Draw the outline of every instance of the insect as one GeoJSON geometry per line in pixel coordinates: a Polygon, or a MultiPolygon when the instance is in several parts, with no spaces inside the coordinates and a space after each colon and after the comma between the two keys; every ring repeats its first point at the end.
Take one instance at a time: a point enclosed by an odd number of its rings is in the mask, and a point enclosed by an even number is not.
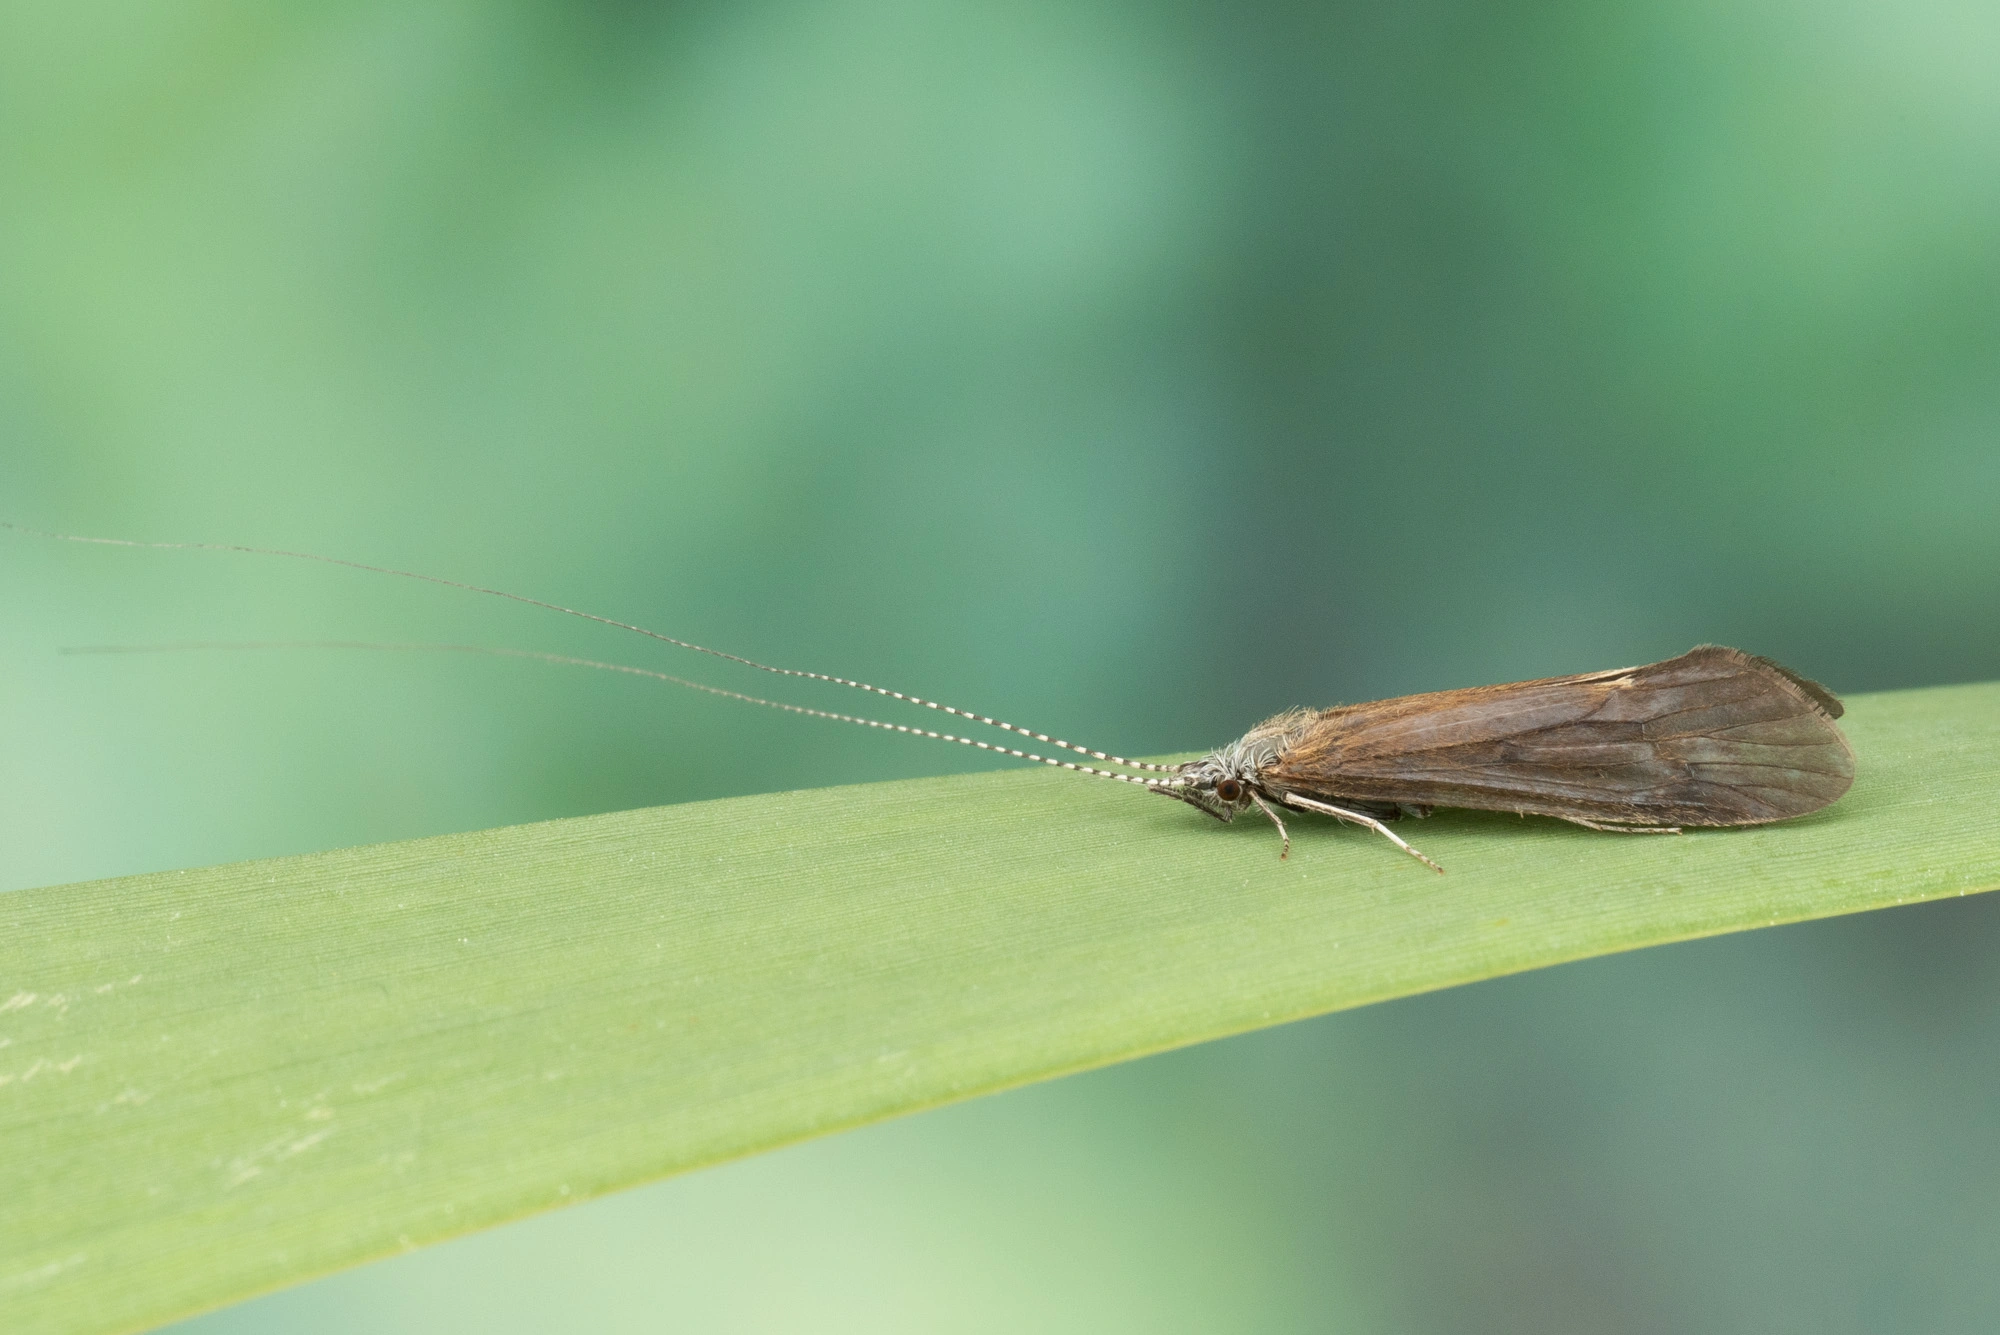
{"type": "Polygon", "coordinates": [[[1381,823],[1401,815],[1424,816],[1440,806],[1552,816],[1592,829],[1634,833],[1679,833],[1684,827],[1758,825],[1811,813],[1841,797],[1854,779],[1854,754],[1835,724],[1844,707],[1828,689],[1765,658],[1706,644],[1676,658],[1641,667],[1409,696],[1324,710],[1295,710],[1264,721],[1236,742],[1175,769],[1179,785],[1160,789],[1226,822],[1253,804],[1286,835],[1278,806],[1327,814],[1372,828],[1435,870],[1436,866],[1381,823]]]}
{"type": "Polygon", "coordinates": [[[1855,757],[1836,724],[1843,706],[1828,689],[1765,658],[1711,644],[1651,665],[1517,683],[1437,692],[1320,710],[1296,709],[1271,717],[1228,745],[1180,765],[1132,760],[949,705],[830,674],[772,666],[607,617],[471,583],[314,554],[224,544],[132,541],[54,533],[0,521],[0,527],[65,541],[156,549],[222,551],[288,557],[414,579],[519,602],[606,625],[768,673],[843,686],[944,713],[1118,767],[1109,769],[944,732],[775,701],[648,669],[557,654],[466,645],[393,645],[318,641],[315,647],[432,650],[498,654],[642,676],[769,708],[959,744],[1138,787],[1185,803],[1226,823],[1254,806],[1277,827],[1284,859],[1291,843],[1281,810],[1324,814],[1371,829],[1435,871],[1443,870],[1385,824],[1451,807],[1554,817],[1591,829],[1627,833],[1680,833],[1684,828],[1755,825],[1806,815],[1836,801],[1852,784],[1855,757]]]}

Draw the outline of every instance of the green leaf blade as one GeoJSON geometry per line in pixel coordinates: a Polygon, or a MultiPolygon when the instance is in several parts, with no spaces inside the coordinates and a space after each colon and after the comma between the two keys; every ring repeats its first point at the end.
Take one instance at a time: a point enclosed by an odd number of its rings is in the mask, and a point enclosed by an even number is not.
{"type": "Polygon", "coordinates": [[[1179,805],[1067,775],[1020,771],[705,803],[6,895],[0,913],[0,1325],[11,1331],[86,1332],[141,1328],[396,1251],[666,1175],[951,1100],[1326,1011],[1638,946],[1994,888],[2000,884],[2000,833],[1990,811],[2000,770],[2000,684],[1857,697],[1845,723],[1861,763],[1855,790],[1828,811],[1778,826],[1667,837],[1615,836],[1485,813],[1446,813],[1405,830],[1450,873],[1435,877],[1365,831],[1299,821],[1289,863],[1260,821],[1222,828],[1179,805]]]}

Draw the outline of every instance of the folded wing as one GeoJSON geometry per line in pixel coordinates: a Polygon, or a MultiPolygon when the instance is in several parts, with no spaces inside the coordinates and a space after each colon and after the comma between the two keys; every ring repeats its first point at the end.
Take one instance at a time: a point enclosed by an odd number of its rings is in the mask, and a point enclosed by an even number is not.
{"type": "Polygon", "coordinates": [[[1818,810],[1848,790],[1855,772],[1852,751],[1834,723],[1842,708],[1830,691],[1767,660],[1720,646],[1703,646],[1677,658],[1648,666],[1508,685],[1428,694],[1328,710],[1316,716],[1260,777],[1273,787],[1327,800],[1450,806],[1656,825],[1745,825],[1780,820],[1818,810]]]}

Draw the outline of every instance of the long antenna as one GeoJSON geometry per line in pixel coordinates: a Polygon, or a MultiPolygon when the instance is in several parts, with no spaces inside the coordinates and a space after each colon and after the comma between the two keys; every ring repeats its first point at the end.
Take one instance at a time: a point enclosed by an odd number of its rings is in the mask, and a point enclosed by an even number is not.
{"type": "Polygon", "coordinates": [[[310,553],[231,544],[144,541],[86,536],[57,532],[0,520],[0,528],[57,540],[87,544],[163,550],[198,550],[285,557],[422,581],[504,599],[619,628],[689,650],[773,674],[827,682],[903,701],[1029,738],[1042,743],[1125,767],[1161,773],[1175,773],[1174,767],[1125,758],[1072,743],[1030,729],[912,695],[832,675],[767,665],[738,655],[700,645],[632,624],[524,595],[441,577],[310,553]]]}
{"type": "MultiPolygon", "coordinates": [[[[639,667],[541,651],[459,644],[346,641],[264,641],[256,642],[181,642],[146,645],[102,645],[65,647],[59,652],[70,655],[100,655],[169,652],[281,649],[346,649],[384,651],[455,652],[527,659],[651,678],[734,700],[804,715],[969,746],[1095,777],[1118,780],[1156,790],[1173,791],[1180,782],[1123,774],[952,734],[770,700],[639,667]]],[[[1153,764],[1154,769],[1171,769],[1153,764]]]]}

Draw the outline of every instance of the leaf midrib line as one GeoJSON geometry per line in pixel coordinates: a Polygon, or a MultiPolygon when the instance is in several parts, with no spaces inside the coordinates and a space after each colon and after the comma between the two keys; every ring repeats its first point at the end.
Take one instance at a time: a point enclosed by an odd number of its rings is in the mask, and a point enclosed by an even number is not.
{"type": "Polygon", "coordinates": [[[2000,683],[1855,697],[1843,724],[1860,758],[1856,787],[1829,810],[1778,825],[1642,839],[1491,813],[1443,812],[1413,828],[1449,875],[1434,877],[1365,831],[1300,820],[1288,863],[1265,828],[1221,825],[1174,805],[1041,768],[708,802],[0,895],[0,1009],[0,1065],[0,1327],[18,1332],[102,1332],[143,1328],[426,1242],[844,1127],[1291,1019],[1618,950],[2000,886],[2000,835],[1990,810],[2000,767],[2000,683]]]}

